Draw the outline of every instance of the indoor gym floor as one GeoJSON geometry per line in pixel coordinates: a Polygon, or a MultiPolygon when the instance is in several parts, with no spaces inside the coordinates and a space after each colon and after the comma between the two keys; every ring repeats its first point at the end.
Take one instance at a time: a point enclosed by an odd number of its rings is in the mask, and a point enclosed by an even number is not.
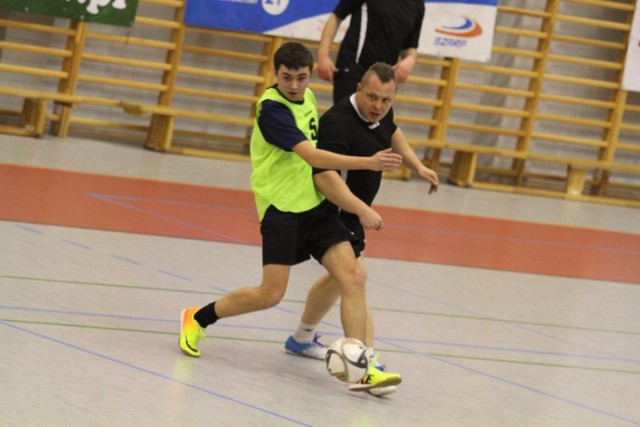
{"type": "MultiPolygon", "coordinates": [[[[397,393],[382,399],[350,392],[326,373],[323,362],[286,355],[282,343],[297,324],[308,287],[324,270],[313,260],[295,267],[285,300],[275,309],[222,320],[208,329],[199,360],[187,357],[178,350],[179,313],[185,306],[205,304],[237,287],[258,285],[262,273],[258,225],[249,186],[250,164],[150,152],[138,146],[79,139],[1,137],[0,145],[0,426],[615,426],[640,425],[640,210],[632,208],[465,189],[443,184],[437,195],[429,196],[424,182],[385,180],[375,206],[385,219],[385,229],[369,234],[367,264],[369,271],[368,293],[376,321],[377,348],[389,369],[405,376],[397,393]]],[[[324,343],[342,336],[337,306],[320,327],[324,343]]]]}

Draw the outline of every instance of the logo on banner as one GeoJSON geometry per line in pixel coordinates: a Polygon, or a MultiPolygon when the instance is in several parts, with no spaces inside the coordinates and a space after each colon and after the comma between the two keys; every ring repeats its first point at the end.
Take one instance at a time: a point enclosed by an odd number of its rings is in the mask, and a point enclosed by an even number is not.
{"type": "Polygon", "coordinates": [[[483,33],[482,28],[478,22],[465,16],[455,16],[448,19],[451,22],[442,23],[435,31],[442,34],[459,37],[467,38],[480,36],[483,33]]]}
{"type": "Polygon", "coordinates": [[[262,4],[263,8],[268,14],[276,16],[282,14],[287,8],[289,0],[262,0],[262,4]]]}
{"type": "Polygon", "coordinates": [[[445,46],[460,49],[467,45],[466,39],[482,36],[483,32],[482,26],[474,19],[460,15],[450,16],[441,21],[435,30],[435,33],[444,35],[442,36],[435,36],[434,45],[439,46],[445,46]]]}

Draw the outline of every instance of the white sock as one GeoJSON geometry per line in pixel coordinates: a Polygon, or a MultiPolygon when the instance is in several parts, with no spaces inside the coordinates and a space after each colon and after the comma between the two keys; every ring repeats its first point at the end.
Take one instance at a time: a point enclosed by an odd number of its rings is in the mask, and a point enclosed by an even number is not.
{"type": "Polygon", "coordinates": [[[317,324],[313,325],[306,324],[301,322],[293,334],[293,338],[299,343],[308,343],[312,341],[314,337],[317,326],[317,324]]]}

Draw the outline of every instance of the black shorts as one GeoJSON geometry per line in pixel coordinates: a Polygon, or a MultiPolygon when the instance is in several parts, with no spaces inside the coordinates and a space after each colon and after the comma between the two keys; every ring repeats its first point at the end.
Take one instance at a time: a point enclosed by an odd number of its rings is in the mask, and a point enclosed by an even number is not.
{"type": "Polygon", "coordinates": [[[355,253],[359,256],[365,249],[365,233],[364,229],[359,222],[352,232],[353,237],[351,243],[355,253]]]}
{"type": "MultiPolygon", "coordinates": [[[[261,224],[263,265],[275,264],[284,265],[294,265],[310,259],[311,256],[320,262],[327,251],[330,247],[341,242],[350,242],[354,237],[352,233],[348,231],[338,217],[337,212],[325,201],[315,208],[301,213],[287,213],[278,211],[275,207],[270,206],[261,224]]],[[[355,257],[360,255],[354,249],[355,257]]]]}
{"type": "Polygon", "coordinates": [[[360,254],[364,253],[366,240],[365,231],[357,216],[353,214],[349,213],[345,211],[340,211],[339,216],[340,219],[348,230],[353,233],[353,238],[351,239],[351,243],[354,249],[355,253],[360,254]]]}

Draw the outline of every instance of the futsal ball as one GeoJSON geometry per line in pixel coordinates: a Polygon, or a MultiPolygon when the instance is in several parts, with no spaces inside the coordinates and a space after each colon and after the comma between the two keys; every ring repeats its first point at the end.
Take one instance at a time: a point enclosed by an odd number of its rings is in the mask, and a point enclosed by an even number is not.
{"type": "Polygon", "coordinates": [[[338,340],[331,344],[328,349],[325,357],[326,367],[330,375],[343,382],[350,383],[356,383],[364,377],[368,370],[369,366],[369,358],[367,355],[367,347],[358,339],[346,337],[338,340]]]}

